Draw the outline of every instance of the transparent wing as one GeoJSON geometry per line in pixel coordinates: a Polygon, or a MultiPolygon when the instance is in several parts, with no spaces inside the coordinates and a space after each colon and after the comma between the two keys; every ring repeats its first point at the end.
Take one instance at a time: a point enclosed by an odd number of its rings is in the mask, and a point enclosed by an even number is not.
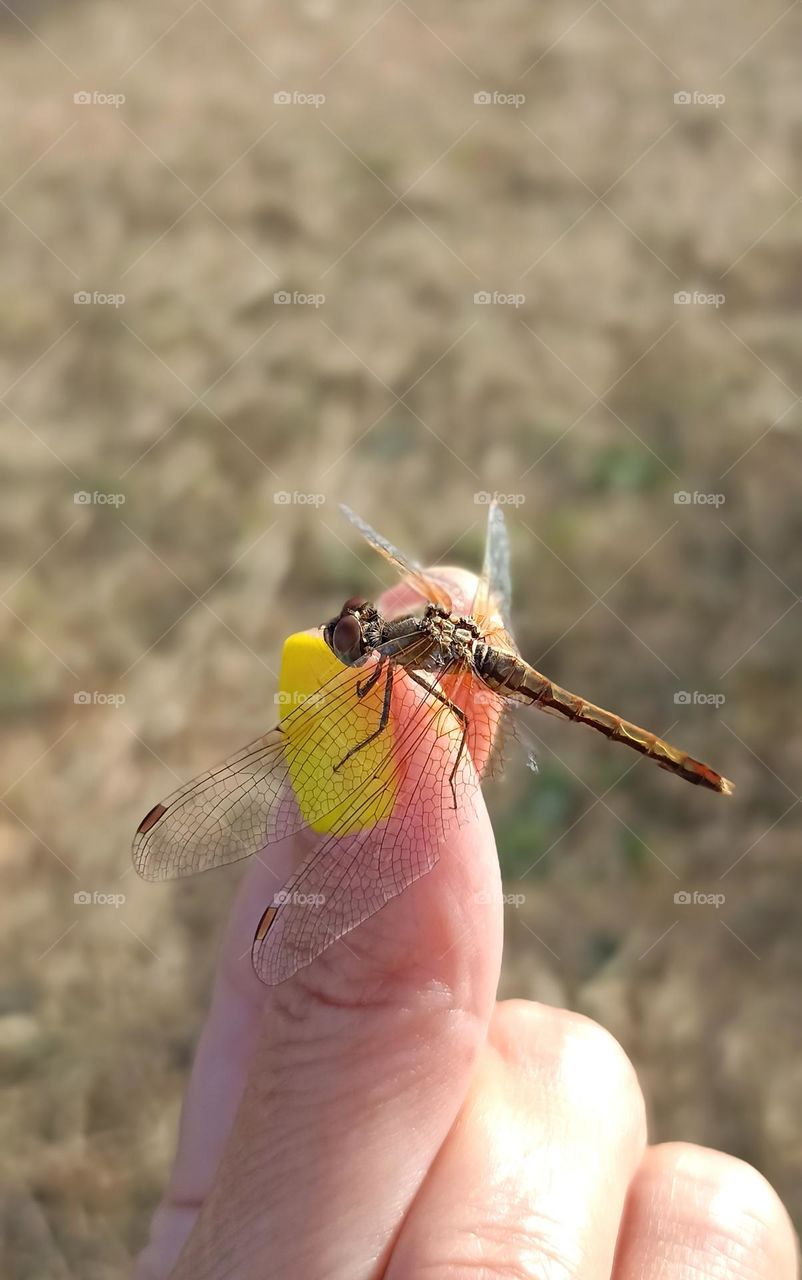
{"type": "Polygon", "coordinates": [[[221,764],[179,788],[150,810],[140,824],[134,838],[132,852],[135,869],[146,879],[153,880],[176,878],[247,857],[269,842],[271,814],[278,803],[288,777],[288,766],[284,754],[284,736],[278,728],[257,739],[221,764]]]}
{"type": "MultiPolygon", "coordinates": [[[[135,869],[147,880],[178,878],[236,861],[307,826],[322,827],[348,798],[345,776],[336,774],[336,763],[378,723],[382,712],[382,682],[358,696],[384,655],[380,648],[360,667],[344,667],[332,657],[335,673],[281,721],[280,725],[213,768],[180,787],[149,811],[135,833],[132,851],[135,869]]],[[[351,786],[360,783],[360,769],[355,764],[348,774],[351,786]]],[[[366,774],[372,761],[370,753],[362,756],[362,774],[366,774]]]]}
{"type": "Polygon", "coordinates": [[[471,669],[463,667],[455,671],[444,673],[441,681],[444,692],[453,703],[464,712],[467,723],[467,744],[474,764],[480,776],[484,777],[489,772],[494,773],[499,762],[499,754],[504,738],[503,727],[509,718],[507,712],[507,698],[495,692],[471,669]]]}
{"type": "Polygon", "coordinates": [[[502,507],[495,500],[489,505],[484,561],[472,609],[473,616],[480,622],[495,615],[500,616],[504,630],[510,632],[511,585],[509,540],[502,507]]]}
{"type": "Polygon", "coordinates": [[[407,557],[344,504],[340,504],[340,510],[374,548],[407,577],[426,600],[452,611],[452,602],[451,597],[444,585],[425,572],[418,564],[407,557]]]}
{"type": "Polygon", "coordinates": [[[394,732],[367,779],[362,778],[329,834],[321,839],[263,913],[253,944],[253,967],[262,981],[275,986],[312,961],[326,948],[376,912],[436,865],[446,838],[473,815],[480,781],[467,740],[463,745],[463,722],[441,698],[448,678],[459,683],[461,673],[446,671],[441,682],[432,682],[434,692],[425,691],[401,668],[394,683],[392,717],[394,732]],[[394,803],[380,823],[360,822],[372,812],[390,787],[395,791],[394,803]]]}

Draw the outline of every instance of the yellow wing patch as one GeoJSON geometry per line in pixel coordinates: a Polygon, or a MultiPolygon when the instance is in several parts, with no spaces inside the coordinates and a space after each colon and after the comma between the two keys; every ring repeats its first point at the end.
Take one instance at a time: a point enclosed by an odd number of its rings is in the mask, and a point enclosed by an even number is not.
{"type": "Polygon", "coordinates": [[[349,835],[371,827],[391,815],[398,786],[393,763],[393,718],[379,737],[352,756],[339,770],[335,770],[351,748],[363,742],[379,725],[385,677],[360,699],[355,684],[370,677],[373,666],[353,670],[353,682],[341,681],[337,690],[315,701],[314,695],[344,668],[319,635],[302,632],[291,635],[284,643],[280,676],[281,726],[285,735],[290,780],[304,820],[315,832],[349,835]]]}

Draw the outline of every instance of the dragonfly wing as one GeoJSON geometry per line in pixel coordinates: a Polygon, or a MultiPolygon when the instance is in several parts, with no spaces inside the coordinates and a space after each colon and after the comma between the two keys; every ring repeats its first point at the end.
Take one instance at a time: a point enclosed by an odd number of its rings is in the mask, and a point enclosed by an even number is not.
{"type": "Polygon", "coordinates": [[[436,865],[440,855],[440,844],[405,848],[402,821],[390,820],[381,831],[362,832],[354,836],[326,841],[315,850],[265,911],[255,937],[252,952],[253,966],[259,978],[270,986],[279,984],[313,961],[322,951],[370,917],[436,865]]]}
{"type": "Polygon", "coordinates": [[[383,654],[379,649],[358,667],[343,667],[319,636],[300,632],[285,643],[281,684],[285,713],[279,725],[220,764],[183,785],[151,809],[139,825],[133,841],[133,866],[147,880],[173,879],[239,860],[310,825],[316,831],[327,830],[350,797],[349,789],[366,781],[375,765],[375,751],[357,752],[348,779],[335,768],[351,747],[361,742],[379,721],[382,710],[382,680],[360,698],[358,691],[370,678],[383,654]]]}
{"type": "Polygon", "coordinates": [[[355,790],[328,835],[322,838],[264,912],[253,945],[253,964],[259,978],[270,985],[278,984],[315,959],[325,949],[376,912],[436,865],[446,838],[473,815],[480,782],[469,750],[460,751],[462,724],[438,694],[424,690],[401,668],[394,679],[392,715],[393,735],[370,774],[355,790]],[[376,823],[363,821],[385,795],[390,780],[396,794],[391,809],[376,823]]]}
{"type": "Polygon", "coordinates": [[[340,504],[340,510],[374,548],[408,578],[424,599],[434,604],[440,605],[451,612],[453,607],[451,597],[445,586],[428,574],[415,562],[401,552],[344,504],[340,504]]]}
{"type": "Polygon", "coordinates": [[[221,764],[179,788],[150,810],[138,827],[133,844],[133,859],[136,870],[146,879],[153,880],[176,878],[247,857],[267,843],[271,816],[285,787],[288,769],[284,751],[284,736],[279,727],[257,739],[221,764]]]}
{"type": "Polygon", "coordinates": [[[504,629],[510,632],[511,586],[509,540],[502,507],[494,500],[488,508],[488,521],[483,568],[474,600],[472,614],[480,623],[496,614],[500,618],[504,629]]]}
{"type": "Polygon", "coordinates": [[[443,691],[467,716],[467,743],[475,768],[481,777],[485,776],[498,753],[502,740],[502,724],[506,718],[507,698],[493,691],[471,668],[464,667],[454,672],[446,672],[442,678],[443,691]]]}

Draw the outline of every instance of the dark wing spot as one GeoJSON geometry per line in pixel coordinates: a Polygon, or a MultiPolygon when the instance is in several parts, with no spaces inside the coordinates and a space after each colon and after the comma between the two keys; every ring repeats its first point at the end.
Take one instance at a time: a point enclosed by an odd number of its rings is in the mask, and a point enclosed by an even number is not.
{"type": "Polygon", "coordinates": [[[270,905],[264,912],[259,923],[255,936],[255,942],[259,942],[263,940],[274,921],[278,911],[278,907],[274,905],[270,905]]]}
{"type": "Polygon", "coordinates": [[[137,834],[143,834],[149,831],[160,819],[166,811],[166,807],[159,803],[152,808],[143,819],[137,829],[137,834]]]}

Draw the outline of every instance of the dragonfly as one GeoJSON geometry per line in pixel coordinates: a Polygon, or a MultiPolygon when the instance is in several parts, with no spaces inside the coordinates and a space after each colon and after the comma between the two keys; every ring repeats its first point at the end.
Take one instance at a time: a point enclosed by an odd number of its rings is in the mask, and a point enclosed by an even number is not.
{"type": "Polygon", "coordinates": [[[502,506],[490,503],[483,567],[470,599],[452,575],[419,567],[348,508],[341,509],[367,542],[400,572],[410,604],[383,612],[363,596],[353,596],[316,632],[300,632],[285,641],[278,698],[280,724],[152,807],[138,826],[133,844],[134,867],[148,881],[181,877],[246,858],[303,831],[305,851],[285,884],[266,905],[252,941],[252,962],[257,976],[268,985],[282,983],[435,867],[451,834],[474,815],[482,779],[487,773],[507,709],[523,703],[589,727],[635,751],[682,780],[730,796],[734,785],[708,766],[653,734],[559,686],[520,657],[510,626],[510,551],[502,506]]]}

